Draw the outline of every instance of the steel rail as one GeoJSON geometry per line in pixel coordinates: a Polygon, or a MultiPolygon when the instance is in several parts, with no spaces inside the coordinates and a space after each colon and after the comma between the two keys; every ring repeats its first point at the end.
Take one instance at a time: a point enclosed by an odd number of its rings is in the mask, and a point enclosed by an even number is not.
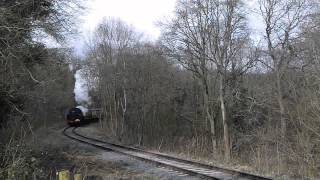
{"type": "Polygon", "coordinates": [[[196,165],[200,167],[218,171],[236,175],[239,177],[247,178],[251,180],[272,180],[272,178],[260,176],[252,174],[245,172],[238,171],[236,170],[232,170],[216,166],[206,164],[190,160],[183,159],[165,154],[164,154],[153,152],[148,151],[132,147],[124,146],[126,145],[121,145],[104,141],[90,137],[85,136],[81,134],[76,131],[77,128],[75,128],[71,131],[75,134],[79,136],[96,142],[109,144],[116,147],[123,148],[128,150],[137,151],[143,153],[148,154],[159,157],[160,158],[164,158],[172,160],[190,164],[196,165]]]}
{"type": "Polygon", "coordinates": [[[94,146],[98,148],[117,152],[122,154],[131,156],[135,158],[153,163],[157,165],[165,166],[171,169],[186,173],[190,175],[196,176],[207,179],[237,179],[260,180],[272,180],[272,178],[265,177],[252,174],[244,172],[232,170],[210,165],[201,163],[195,161],[183,159],[168,155],[159,153],[152,152],[136,148],[130,147],[108,142],[93,138],[85,136],[81,134],[76,131],[77,127],[72,129],[72,133],[82,139],[76,138],[78,137],[71,136],[64,132],[71,127],[66,127],[63,132],[66,136],[74,140],[94,146]],[[141,153],[140,154],[140,156],[135,155],[131,152],[141,153]],[[150,156],[146,157],[141,156],[141,154],[148,155],[150,156]],[[220,174],[227,174],[227,177],[220,174]],[[221,175],[211,175],[216,173],[221,175]],[[94,142],[88,142],[88,140],[92,141],[94,142]],[[161,160],[160,162],[156,159],[161,160]],[[174,166],[178,164],[179,166],[174,166]],[[192,166],[194,168],[189,168],[192,166]],[[106,146],[102,145],[108,145],[106,146]]]}
{"type": "Polygon", "coordinates": [[[107,147],[93,143],[80,139],[69,134],[67,132],[68,128],[69,129],[73,127],[68,127],[64,129],[62,133],[67,137],[78,142],[90,145],[96,147],[96,148],[114,152],[128,156],[150,163],[155,164],[155,165],[164,167],[181,172],[183,172],[190,175],[204,179],[206,179],[221,180],[218,178],[216,178],[209,176],[201,174],[181,168],[166,164],[152,160],[144,158],[130,154],[126,153],[122,151],[117,150],[113,148],[107,147]]]}

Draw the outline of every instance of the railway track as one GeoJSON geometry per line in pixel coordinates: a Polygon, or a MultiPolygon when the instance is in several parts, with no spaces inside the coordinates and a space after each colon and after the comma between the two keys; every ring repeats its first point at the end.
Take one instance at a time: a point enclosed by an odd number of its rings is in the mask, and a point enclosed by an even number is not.
{"type": "Polygon", "coordinates": [[[63,130],[63,134],[69,138],[79,142],[93,146],[97,148],[112,151],[138,159],[157,165],[198,177],[205,179],[226,180],[272,180],[271,178],[259,176],[243,172],[222,168],[201,163],[189,160],[182,159],[164,154],[151,152],[136,148],[125,146],[104,141],[85,136],[81,134],[76,131],[77,127],[67,127],[63,130]]]}

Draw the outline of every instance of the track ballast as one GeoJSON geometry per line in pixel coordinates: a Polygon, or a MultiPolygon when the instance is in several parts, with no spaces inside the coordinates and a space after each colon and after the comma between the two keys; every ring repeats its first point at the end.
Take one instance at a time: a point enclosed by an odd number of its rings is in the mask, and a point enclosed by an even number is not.
{"type": "Polygon", "coordinates": [[[69,138],[79,142],[93,146],[97,148],[105,150],[112,151],[122,154],[151,163],[191,175],[199,177],[204,179],[227,180],[273,180],[270,178],[264,177],[251,174],[244,172],[237,171],[214,166],[209,165],[193,161],[183,159],[163,154],[151,152],[136,148],[125,146],[104,141],[85,136],[81,134],[76,131],[77,127],[67,127],[63,130],[63,134],[69,138]]]}

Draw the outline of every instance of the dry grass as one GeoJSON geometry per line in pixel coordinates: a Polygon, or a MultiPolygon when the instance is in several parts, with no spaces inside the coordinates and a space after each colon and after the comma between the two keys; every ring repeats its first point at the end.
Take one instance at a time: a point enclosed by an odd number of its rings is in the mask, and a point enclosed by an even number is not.
{"type": "MultiPolygon", "coordinates": [[[[319,179],[319,172],[315,169],[319,166],[313,166],[315,159],[308,161],[305,158],[303,152],[295,152],[296,147],[289,146],[288,144],[281,144],[266,138],[267,137],[272,138],[272,135],[260,134],[262,136],[256,137],[258,141],[254,144],[252,144],[246,149],[242,149],[238,152],[234,152],[233,159],[229,162],[224,161],[222,150],[214,153],[208,149],[208,144],[201,142],[204,140],[198,140],[194,138],[190,140],[182,139],[180,138],[173,143],[174,145],[167,144],[162,142],[160,146],[150,147],[151,150],[168,154],[183,158],[218,166],[247,172],[270,177],[274,177],[281,180],[292,179],[300,180],[305,179],[309,180],[314,179],[314,180],[319,179]]],[[[276,136],[274,132],[273,136],[276,136]]]]}

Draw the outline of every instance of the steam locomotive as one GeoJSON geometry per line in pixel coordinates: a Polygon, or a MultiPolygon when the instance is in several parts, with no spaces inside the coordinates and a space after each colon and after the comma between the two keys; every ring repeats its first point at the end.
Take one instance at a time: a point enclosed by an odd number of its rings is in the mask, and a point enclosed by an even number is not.
{"type": "Polygon", "coordinates": [[[101,112],[100,109],[89,109],[87,113],[84,115],[83,111],[79,108],[78,107],[74,107],[69,110],[66,117],[67,121],[67,123],[71,126],[78,126],[86,124],[93,122],[97,122],[99,120],[101,112]]]}

